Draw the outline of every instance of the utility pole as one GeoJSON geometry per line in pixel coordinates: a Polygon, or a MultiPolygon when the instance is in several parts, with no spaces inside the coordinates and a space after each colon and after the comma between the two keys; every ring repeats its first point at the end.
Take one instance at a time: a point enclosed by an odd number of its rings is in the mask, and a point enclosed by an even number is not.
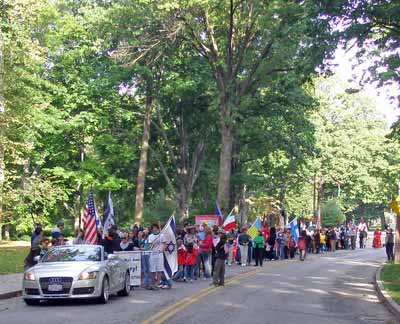
{"type": "Polygon", "coordinates": [[[3,220],[4,222],[3,215],[3,194],[5,179],[5,149],[4,145],[5,117],[5,106],[4,83],[5,83],[4,78],[5,74],[4,57],[4,49],[5,47],[4,42],[4,38],[2,34],[2,30],[0,28],[0,242],[2,239],[2,234],[3,220]]]}
{"type": "MultiPolygon", "coordinates": [[[[400,264],[400,215],[396,213],[396,221],[395,240],[395,261],[393,261],[397,264],[400,264]]],[[[398,194],[400,197],[400,181],[398,184],[398,194]]]]}

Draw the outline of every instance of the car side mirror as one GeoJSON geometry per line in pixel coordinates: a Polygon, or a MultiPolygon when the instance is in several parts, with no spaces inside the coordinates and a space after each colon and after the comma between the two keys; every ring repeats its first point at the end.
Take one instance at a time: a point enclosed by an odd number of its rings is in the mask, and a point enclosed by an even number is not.
{"type": "Polygon", "coordinates": [[[34,262],[38,263],[39,261],[40,263],[41,256],[36,256],[33,258],[34,262]]]}

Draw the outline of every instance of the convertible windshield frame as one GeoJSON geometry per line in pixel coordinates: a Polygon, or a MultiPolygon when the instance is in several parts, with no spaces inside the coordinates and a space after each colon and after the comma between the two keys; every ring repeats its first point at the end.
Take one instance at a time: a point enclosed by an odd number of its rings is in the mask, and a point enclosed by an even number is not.
{"type": "Polygon", "coordinates": [[[63,247],[58,247],[51,249],[45,254],[41,260],[42,263],[65,262],[98,262],[102,261],[101,247],[81,246],[65,246],[63,247]]]}

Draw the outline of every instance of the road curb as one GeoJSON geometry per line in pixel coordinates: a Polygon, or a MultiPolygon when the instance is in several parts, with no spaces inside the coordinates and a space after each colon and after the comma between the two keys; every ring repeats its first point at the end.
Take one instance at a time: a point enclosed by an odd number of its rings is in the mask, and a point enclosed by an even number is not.
{"type": "Polygon", "coordinates": [[[13,291],[5,293],[1,293],[0,296],[0,300],[8,299],[12,298],[19,297],[22,295],[22,290],[16,290],[18,291],[13,291]]]}
{"type": "Polygon", "coordinates": [[[400,318],[400,305],[397,304],[389,295],[385,290],[383,284],[383,283],[380,278],[381,278],[381,272],[383,268],[384,265],[381,265],[378,269],[375,276],[375,285],[379,299],[383,302],[390,311],[391,312],[397,317],[395,318],[400,318]]]}

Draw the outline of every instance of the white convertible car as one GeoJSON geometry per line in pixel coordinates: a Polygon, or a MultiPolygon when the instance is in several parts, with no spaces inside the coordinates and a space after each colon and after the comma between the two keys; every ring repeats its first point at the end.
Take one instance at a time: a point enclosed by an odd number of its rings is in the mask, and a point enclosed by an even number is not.
{"type": "Polygon", "coordinates": [[[92,245],[72,245],[55,247],[48,251],[39,261],[39,263],[25,271],[23,281],[23,298],[26,304],[31,305],[35,305],[39,304],[41,300],[66,299],[96,299],[102,303],[107,303],[110,295],[116,293],[121,296],[128,296],[130,292],[130,279],[128,263],[114,255],[107,255],[102,246],[92,245]]]}

